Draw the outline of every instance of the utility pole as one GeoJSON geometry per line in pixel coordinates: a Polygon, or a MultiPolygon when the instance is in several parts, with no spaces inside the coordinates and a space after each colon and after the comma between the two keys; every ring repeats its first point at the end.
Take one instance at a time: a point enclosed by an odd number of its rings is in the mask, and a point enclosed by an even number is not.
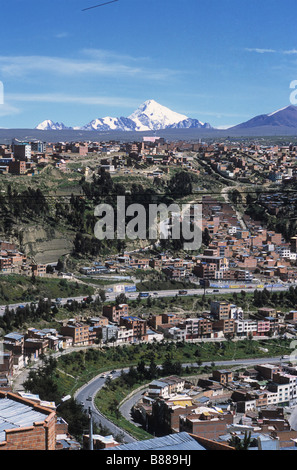
{"type": "Polygon", "coordinates": [[[93,430],[92,413],[91,409],[89,406],[89,450],[93,450],[93,430]]]}

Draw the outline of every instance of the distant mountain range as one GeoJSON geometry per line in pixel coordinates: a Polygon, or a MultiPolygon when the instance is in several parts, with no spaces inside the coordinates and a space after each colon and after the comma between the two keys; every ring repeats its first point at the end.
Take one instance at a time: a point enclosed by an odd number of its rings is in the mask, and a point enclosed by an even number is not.
{"type": "Polygon", "coordinates": [[[268,114],[259,115],[247,121],[235,126],[229,128],[229,130],[244,129],[249,129],[270,126],[278,127],[295,128],[297,129],[297,106],[290,105],[283,108],[268,114]]]}
{"type": "Polygon", "coordinates": [[[63,123],[55,122],[51,120],[46,120],[37,125],[35,129],[40,130],[78,130],[85,131],[89,130],[94,131],[137,131],[141,132],[146,131],[156,131],[162,129],[182,129],[189,128],[210,129],[213,127],[208,123],[203,123],[200,121],[175,112],[153,100],[147,100],[136,110],[128,117],[121,117],[117,118],[109,117],[98,118],[93,120],[82,127],[68,127],[63,123]]]}
{"type": "Polygon", "coordinates": [[[113,135],[116,130],[121,134],[128,132],[136,135],[142,132],[154,132],[158,131],[160,134],[166,132],[169,136],[174,135],[178,138],[182,130],[192,134],[184,134],[193,138],[197,135],[217,135],[252,136],[293,135],[297,134],[297,106],[290,105],[276,111],[266,114],[259,115],[247,121],[224,130],[214,128],[208,123],[204,123],[200,121],[175,112],[161,105],[153,100],[149,100],[140,105],[130,116],[117,118],[109,117],[98,118],[81,127],[71,127],[67,126],[63,123],[50,120],[46,120],[36,126],[35,130],[38,131],[56,131],[60,134],[61,131],[68,132],[78,131],[88,134],[89,131],[110,133],[113,135]]]}

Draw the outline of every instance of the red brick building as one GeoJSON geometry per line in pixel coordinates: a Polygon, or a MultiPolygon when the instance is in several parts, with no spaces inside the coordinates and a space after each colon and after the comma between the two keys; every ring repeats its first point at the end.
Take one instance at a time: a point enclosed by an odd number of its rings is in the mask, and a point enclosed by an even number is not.
{"type": "Polygon", "coordinates": [[[89,326],[78,322],[73,322],[75,323],[69,323],[61,328],[61,333],[62,335],[71,337],[73,340],[73,345],[88,345],[89,343],[89,326]]]}
{"type": "Polygon", "coordinates": [[[135,340],[140,339],[144,340],[147,334],[147,322],[137,317],[129,316],[125,317],[121,317],[120,321],[120,325],[133,330],[133,336],[135,340]]]}
{"type": "Polygon", "coordinates": [[[115,323],[120,323],[120,320],[121,316],[127,316],[129,312],[129,308],[127,304],[122,304],[118,305],[109,305],[103,306],[103,316],[108,318],[109,321],[115,323]]]}
{"type": "Polygon", "coordinates": [[[33,401],[23,398],[13,393],[0,391],[0,450],[56,450],[56,415],[55,411],[37,404],[33,401]]]}
{"type": "Polygon", "coordinates": [[[197,409],[196,414],[191,414],[183,416],[180,416],[180,432],[184,431],[198,436],[213,440],[219,439],[219,436],[225,434],[227,430],[227,425],[233,424],[233,414],[228,412],[224,413],[212,413],[209,411],[202,411],[200,414],[197,409]]]}

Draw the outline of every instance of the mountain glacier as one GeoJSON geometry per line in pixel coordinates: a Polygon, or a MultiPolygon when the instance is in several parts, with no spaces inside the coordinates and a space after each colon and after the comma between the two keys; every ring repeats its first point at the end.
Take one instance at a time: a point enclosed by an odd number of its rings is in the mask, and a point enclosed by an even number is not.
{"type": "Polygon", "coordinates": [[[36,129],[41,130],[64,130],[73,129],[70,127],[65,126],[63,123],[54,122],[51,120],[44,120],[44,121],[37,125],[36,128],[36,129]]]}
{"type": "Polygon", "coordinates": [[[128,118],[122,117],[118,118],[106,117],[104,118],[98,118],[92,121],[79,129],[82,130],[91,130],[93,131],[102,130],[106,131],[111,130],[118,130],[127,131],[136,130],[136,126],[135,122],[128,118]]]}
{"type": "Polygon", "coordinates": [[[117,118],[110,117],[98,118],[93,120],[81,127],[68,127],[61,123],[56,123],[50,120],[46,120],[36,126],[36,129],[43,130],[58,130],[71,129],[80,130],[103,131],[117,130],[120,131],[154,131],[171,128],[211,128],[210,123],[203,123],[197,119],[193,119],[181,114],[175,112],[153,100],[148,100],[141,104],[130,116],[117,118]]]}

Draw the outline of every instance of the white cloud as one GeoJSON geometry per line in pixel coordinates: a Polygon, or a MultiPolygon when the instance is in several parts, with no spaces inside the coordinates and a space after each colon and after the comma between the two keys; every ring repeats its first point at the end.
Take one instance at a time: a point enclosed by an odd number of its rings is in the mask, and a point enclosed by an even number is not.
{"type": "Polygon", "coordinates": [[[266,49],[264,48],[245,48],[246,51],[251,52],[255,52],[260,54],[271,53],[276,53],[286,55],[292,55],[297,54],[297,49],[285,50],[266,49]]]}
{"type": "Polygon", "coordinates": [[[0,104],[0,117],[13,116],[21,113],[21,111],[20,109],[5,102],[2,104],[0,104]]]}
{"type": "Polygon", "coordinates": [[[291,49],[293,50],[289,50],[283,51],[283,53],[288,55],[297,54],[297,50],[295,49],[291,49]]]}
{"type": "Polygon", "coordinates": [[[60,39],[69,37],[69,33],[67,32],[62,32],[54,34],[54,37],[60,39]]]}
{"type": "Polygon", "coordinates": [[[143,67],[139,62],[144,59],[134,60],[132,64],[132,57],[118,55],[114,53],[106,51],[86,49],[82,52],[88,57],[77,58],[73,58],[46,56],[0,56],[0,72],[3,77],[10,77],[19,78],[38,73],[44,73],[59,76],[70,76],[72,77],[84,75],[91,76],[100,76],[133,77],[152,80],[163,80],[179,73],[178,71],[164,68],[160,68],[152,66],[148,67],[143,67]]]}
{"type": "Polygon", "coordinates": [[[61,93],[8,93],[6,98],[10,101],[17,102],[35,102],[46,103],[44,102],[53,103],[69,103],[85,105],[90,105],[115,106],[119,106],[129,108],[132,106],[139,106],[139,101],[132,98],[127,97],[123,98],[122,97],[104,96],[87,96],[69,95],[61,93]]]}
{"type": "Polygon", "coordinates": [[[152,60],[148,57],[136,57],[126,54],[119,54],[116,52],[110,50],[102,49],[89,48],[85,48],[81,50],[81,53],[87,56],[91,57],[95,59],[116,60],[121,62],[126,61],[137,62],[148,61],[152,60]]]}
{"type": "Polygon", "coordinates": [[[277,51],[273,49],[256,48],[245,48],[246,51],[260,53],[258,54],[271,53],[276,53],[277,51]]]}

